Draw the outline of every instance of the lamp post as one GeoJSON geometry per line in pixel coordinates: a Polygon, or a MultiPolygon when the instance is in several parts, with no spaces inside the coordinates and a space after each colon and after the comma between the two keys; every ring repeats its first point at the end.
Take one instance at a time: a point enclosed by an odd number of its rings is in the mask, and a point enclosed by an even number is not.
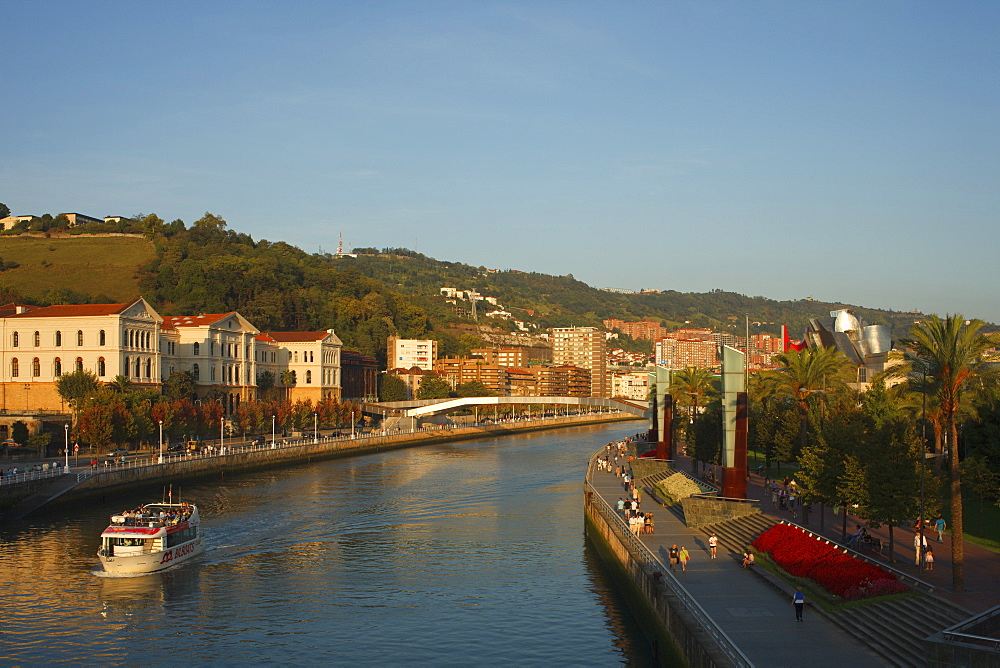
{"type": "Polygon", "coordinates": [[[159,454],[158,463],[161,464],[164,462],[163,449],[163,420],[158,420],[159,430],[159,454]]]}
{"type": "Polygon", "coordinates": [[[276,447],[276,416],[272,414],[272,441],[271,445],[272,449],[276,447]]]}
{"type": "Polygon", "coordinates": [[[220,418],[220,454],[225,454],[225,443],[224,439],[225,425],[225,417],[220,418]]]}
{"type": "Polygon", "coordinates": [[[314,412],[314,444],[318,443],[318,414],[314,412]]]}
{"type": "Polygon", "coordinates": [[[68,459],[69,449],[68,442],[69,424],[64,424],[65,440],[64,450],[65,462],[65,472],[69,474],[70,470],[68,459]]]}
{"type": "Polygon", "coordinates": [[[352,403],[351,410],[351,438],[353,439],[355,436],[355,423],[356,421],[354,413],[354,407],[352,403]]]}

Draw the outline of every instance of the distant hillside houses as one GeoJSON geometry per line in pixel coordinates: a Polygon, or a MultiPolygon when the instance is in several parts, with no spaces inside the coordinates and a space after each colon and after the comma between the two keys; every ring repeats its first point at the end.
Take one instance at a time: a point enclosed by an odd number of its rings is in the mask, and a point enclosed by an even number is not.
{"type": "MultiPolygon", "coordinates": [[[[123,220],[130,220],[126,217],[118,216],[107,216],[103,218],[97,218],[78,213],[72,212],[70,213],[61,213],[52,217],[52,226],[70,229],[89,223],[117,223],[123,220]]],[[[33,215],[12,215],[0,219],[0,231],[7,231],[17,228],[29,230],[34,221],[42,220],[42,217],[33,215]]]]}

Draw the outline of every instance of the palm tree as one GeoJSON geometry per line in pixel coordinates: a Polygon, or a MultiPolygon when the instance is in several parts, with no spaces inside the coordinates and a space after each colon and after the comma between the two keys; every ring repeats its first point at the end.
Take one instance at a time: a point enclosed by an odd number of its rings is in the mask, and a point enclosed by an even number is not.
{"type": "Polygon", "coordinates": [[[798,439],[800,452],[807,444],[810,402],[812,394],[819,394],[823,399],[828,392],[845,387],[844,379],[850,367],[850,361],[836,348],[807,348],[800,351],[791,350],[774,357],[775,361],[782,365],[774,375],[777,394],[789,397],[795,404],[799,414],[800,422],[798,439]]]}
{"type": "Polygon", "coordinates": [[[995,337],[980,332],[985,323],[979,320],[965,321],[962,315],[948,315],[943,319],[935,315],[914,325],[909,336],[899,341],[906,364],[900,370],[914,380],[926,379],[932,382],[927,389],[935,394],[939,418],[949,452],[953,585],[954,591],[964,591],[964,552],[961,484],[957,416],[962,408],[963,400],[997,381],[1000,376],[1000,368],[993,364],[998,358],[993,349],[997,344],[995,337]]]}
{"type": "MultiPolygon", "coordinates": [[[[688,425],[693,424],[694,418],[698,412],[699,400],[714,396],[717,392],[714,385],[713,374],[707,369],[695,367],[687,367],[673,375],[672,381],[668,389],[678,405],[690,405],[688,425]]],[[[685,429],[686,438],[690,438],[691,434],[685,429]]]]}

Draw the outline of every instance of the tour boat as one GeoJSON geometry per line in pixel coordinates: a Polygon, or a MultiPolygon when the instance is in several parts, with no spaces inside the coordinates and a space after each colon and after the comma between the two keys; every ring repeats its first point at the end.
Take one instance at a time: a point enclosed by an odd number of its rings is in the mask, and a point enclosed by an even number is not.
{"type": "Polygon", "coordinates": [[[114,574],[140,574],[156,572],[193,558],[204,551],[204,539],[200,532],[200,522],[197,506],[189,503],[172,503],[149,503],[135,510],[112,516],[110,525],[103,531],[98,556],[106,572],[114,574]]]}

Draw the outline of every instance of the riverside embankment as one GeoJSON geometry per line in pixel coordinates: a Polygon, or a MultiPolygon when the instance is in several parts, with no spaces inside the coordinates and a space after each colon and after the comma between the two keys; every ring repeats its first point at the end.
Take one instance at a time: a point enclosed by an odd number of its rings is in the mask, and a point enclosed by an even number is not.
{"type": "Polygon", "coordinates": [[[288,466],[320,459],[343,457],[445,442],[500,437],[514,434],[592,424],[636,420],[633,416],[621,413],[595,413],[590,414],[424,430],[381,435],[311,439],[253,446],[237,445],[210,454],[168,456],[160,464],[156,458],[132,460],[123,465],[80,469],[53,477],[0,485],[0,511],[9,519],[17,519],[42,507],[55,507],[94,497],[104,497],[157,483],[180,483],[194,479],[216,477],[247,471],[288,466]]]}

